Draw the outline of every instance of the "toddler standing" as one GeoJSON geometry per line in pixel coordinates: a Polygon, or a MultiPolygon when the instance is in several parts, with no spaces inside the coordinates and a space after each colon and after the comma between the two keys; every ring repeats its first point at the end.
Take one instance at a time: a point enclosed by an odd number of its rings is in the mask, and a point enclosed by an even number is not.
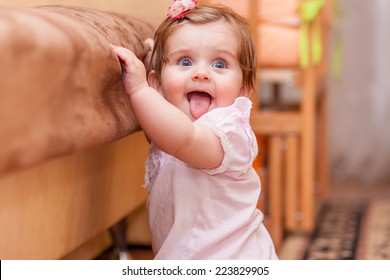
{"type": "Polygon", "coordinates": [[[249,96],[254,89],[256,70],[254,47],[249,26],[243,18],[229,8],[222,6],[198,6],[197,1],[177,0],[169,9],[167,18],[157,30],[147,80],[145,66],[129,50],[119,47],[112,47],[124,65],[124,85],[136,117],[151,143],[149,156],[146,166],[146,186],[149,190],[148,209],[153,248],[156,259],[277,259],[272,241],[263,223],[263,215],[256,207],[260,191],[260,180],[252,165],[257,153],[256,139],[249,122],[251,103],[249,96]]]}

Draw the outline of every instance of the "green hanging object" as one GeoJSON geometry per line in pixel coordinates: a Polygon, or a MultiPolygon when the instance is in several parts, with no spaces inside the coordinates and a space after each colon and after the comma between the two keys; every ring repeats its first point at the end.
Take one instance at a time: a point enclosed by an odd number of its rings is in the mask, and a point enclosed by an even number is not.
{"type": "Polygon", "coordinates": [[[299,49],[300,53],[299,57],[300,59],[299,63],[301,68],[304,69],[308,66],[309,62],[309,49],[308,26],[307,24],[303,24],[300,29],[299,38],[299,49]]]}
{"type": "Polygon", "coordinates": [[[339,31],[335,31],[334,38],[334,44],[331,59],[331,73],[333,78],[337,80],[340,80],[341,76],[341,63],[343,54],[342,51],[343,50],[342,41],[341,35],[339,31]]]}
{"type": "Polygon", "coordinates": [[[311,60],[314,64],[318,64],[321,60],[322,54],[321,23],[318,17],[319,13],[325,2],[325,0],[303,0],[300,4],[298,8],[298,12],[302,23],[300,29],[299,39],[300,59],[299,63],[301,68],[304,69],[308,66],[311,60]],[[313,25],[311,32],[311,43],[310,41],[309,26],[311,22],[313,25]]]}

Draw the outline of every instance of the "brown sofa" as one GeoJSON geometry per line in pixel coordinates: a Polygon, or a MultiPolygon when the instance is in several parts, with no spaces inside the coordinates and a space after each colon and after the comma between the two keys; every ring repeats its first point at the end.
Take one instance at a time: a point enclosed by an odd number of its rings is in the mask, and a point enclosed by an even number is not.
{"type": "Polygon", "coordinates": [[[22,8],[0,6],[0,144],[0,259],[55,259],[63,257],[118,221],[144,202],[146,195],[142,188],[143,164],[147,151],[147,144],[139,133],[128,136],[139,129],[122,86],[121,77],[121,65],[108,44],[122,45],[134,51],[141,60],[148,50],[142,41],[153,36],[153,27],[147,21],[135,17],[77,7],[61,6],[45,6],[22,8]]]}
{"type": "Polygon", "coordinates": [[[147,53],[143,41],[147,38],[153,36],[153,28],[148,24],[133,17],[75,7],[55,6],[41,6],[29,8],[0,7],[0,51],[2,58],[0,69],[0,97],[1,103],[0,118],[1,122],[0,139],[2,146],[0,150],[0,173],[41,161],[48,158],[71,153],[77,150],[116,140],[135,131],[137,124],[132,114],[130,106],[121,84],[120,65],[108,43],[124,46],[132,50],[141,58],[147,53]]]}

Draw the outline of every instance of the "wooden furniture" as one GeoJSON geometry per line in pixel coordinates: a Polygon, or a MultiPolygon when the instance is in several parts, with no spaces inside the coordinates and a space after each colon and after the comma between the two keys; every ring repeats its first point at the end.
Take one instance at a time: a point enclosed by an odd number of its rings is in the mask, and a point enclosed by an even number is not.
{"type": "MultiPolygon", "coordinates": [[[[261,174],[263,187],[262,194],[266,198],[260,204],[267,217],[265,222],[278,249],[285,232],[308,232],[312,230],[314,224],[316,187],[319,183],[321,193],[325,195],[328,183],[327,166],[327,97],[325,80],[326,76],[326,32],[329,20],[327,14],[329,10],[330,1],[302,0],[248,0],[244,1],[224,0],[209,0],[202,3],[220,3],[232,7],[247,19],[253,30],[253,35],[257,48],[259,90],[254,100],[254,108],[251,118],[251,124],[254,131],[260,138],[268,143],[265,158],[266,171],[265,175],[261,174]],[[286,109],[276,102],[271,107],[265,108],[262,103],[260,88],[261,83],[271,83],[276,90],[275,96],[280,85],[288,83],[299,89],[301,96],[297,105],[294,109],[290,108],[286,109]],[[303,21],[302,9],[309,8],[300,5],[313,5],[319,5],[318,8],[312,7],[316,12],[311,20],[303,21]],[[320,57],[313,55],[312,48],[314,40],[322,49],[324,54],[320,57]],[[303,30],[309,45],[300,46],[300,35],[303,30]],[[314,39],[312,34],[321,36],[321,40],[314,39]],[[321,25],[321,31],[314,30],[317,26],[321,25]],[[313,57],[319,60],[314,62],[313,57]]],[[[264,146],[259,146],[261,153],[264,146]]]]}
{"type": "Polygon", "coordinates": [[[144,162],[147,154],[148,146],[142,134],[138,133],[113,143],[103,144],[84,151],[79,151],[5,174],[0,175],[0,253],[0,259],[59,259],[76,249],[116,223],[145,202],[146,198],[146,191],[142,186],[143,182],[144,162]]]}
{"type": "Polygon", "coordinates": [[[153,28],[146,22],[133,17],[83,8],[55,6],[20,8],[0,6],[0,49],[3,58],[0,67],[0,142],[2,146],[0,153],[0,259],[60,259],[67,255],[124,218],[132,211],[144,203],[146,199],[146,190],[142,187],[145,161],[147,155],[148,145],[143,134],[134,132],[139,130],[122,84],[120,63],[108,43],[124,46],[134,51],[139,58],[143,58],[148,50],[142,43],[146,38],[153,36],[153,28]]]}

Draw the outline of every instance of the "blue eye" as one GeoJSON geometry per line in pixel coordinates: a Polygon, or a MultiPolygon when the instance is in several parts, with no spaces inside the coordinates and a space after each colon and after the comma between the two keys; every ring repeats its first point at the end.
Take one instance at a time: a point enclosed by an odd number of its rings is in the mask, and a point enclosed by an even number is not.
{"type": "Polygon", "coordinates": [[[192,65],[192,62],[187,58],[184,58],[180,59],[178,63],[179,63],[180,67],[181,66],[187,67],[192,65]]]}
{"type": "Polygon", "coordinates": [[[215,62],[211,65],[214,67],[219,68],[226,68],[226,64],[222,61],[219,60],[215,62]]]}

